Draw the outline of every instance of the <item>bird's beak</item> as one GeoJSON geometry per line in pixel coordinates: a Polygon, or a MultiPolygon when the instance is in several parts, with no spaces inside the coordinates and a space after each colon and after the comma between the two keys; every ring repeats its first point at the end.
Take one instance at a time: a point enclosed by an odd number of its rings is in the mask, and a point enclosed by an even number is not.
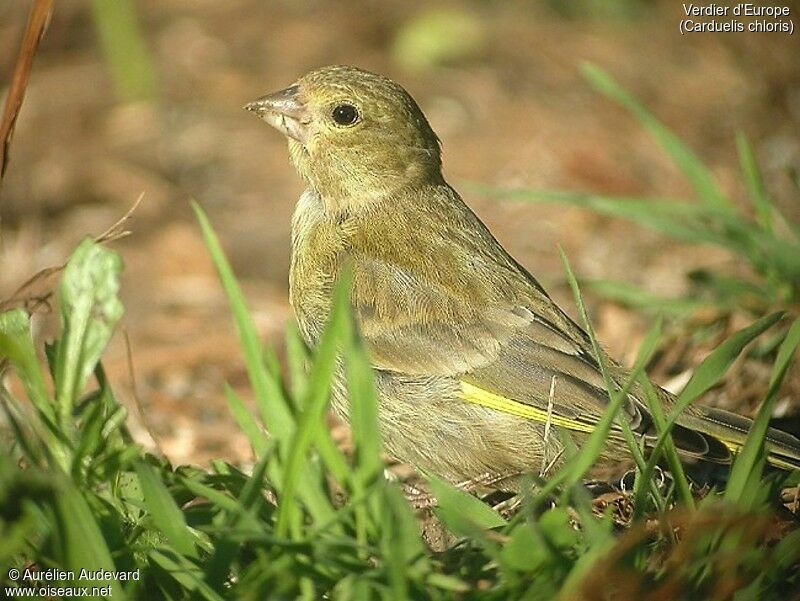
{"type": "Polygon", "coordinates": [[[254,113],[287,136],[294,139],[303,144],[307,141],[310,119],[310,115],[305,104],[299,99],[299,88],[296,84],[283,90],[264,96],[246,104],[243,108],[254,113]]]}

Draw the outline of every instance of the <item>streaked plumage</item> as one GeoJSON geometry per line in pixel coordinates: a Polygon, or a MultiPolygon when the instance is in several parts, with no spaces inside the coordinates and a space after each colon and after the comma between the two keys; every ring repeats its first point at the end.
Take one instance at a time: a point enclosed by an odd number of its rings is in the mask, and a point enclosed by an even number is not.
{"type": "MultiPolygon", "coordinates": [[[[334,281],[345,262],[353,265],[351,301],[375,369],[382,433],[387,450],[397,458],[452,481],[509,476],[499,487],[514,488],[517,473],[536,472],[559,453],[559,438],[550,435],[545,449],[544,429],[552,384],[552,422],[572,429],[579,441],[593,426],[609,401],[588,336],[552,301],[536,280],[503,249],[488,230],[442,177],[439,141],[413,99],[397,83],[358,68],[326,67],[306,75],[287,90],[261,98],[247,106],[288,136],[291,161],[309,186],[298,203],[293,222],[290,299],[304,337],[313,346],[326,324],[334,281]]],[[[729,463],[732,449],[743,442],[750,421],[718,409],[690,407],[673,434],[684,455],[717,463],[729,463]]],[[[783,467],[800,466],[800,440],[771,429],[768,442],[772,462],[783,467]]],[[[635,431],[649,438],[655,433],[639,387],[633,387],[623,413],[635,431]]],[[[627,455],[617,427],[599,464],[618,462],[627,455]]],[[[625,380],[626,371],[608,358],[616,382],[625,380]]],[[[335,394],[334,408],[346,418],[347,400],[335,394]]],[[[659,389],[664,405],[674,403],[672,395],[659,389]]]]}

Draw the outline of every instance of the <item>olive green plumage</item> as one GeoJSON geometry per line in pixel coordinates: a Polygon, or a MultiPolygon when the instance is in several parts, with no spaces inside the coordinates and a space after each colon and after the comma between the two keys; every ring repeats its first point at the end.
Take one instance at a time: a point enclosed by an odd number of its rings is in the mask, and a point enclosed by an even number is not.
{"type": "MultiPolygon", "coordinates": [[[[519,473],[536,472],[559,455],[558,436],[545,437],[546,412],[551,401],[551,421],[572,429],[579,440],[591,430],[609,401],[588,336],[550,298],[534,278],[511,257],[442,177],[439,140],[415,102],[402,87],[386,78],[352,67],[336,66],[309,73],[291,87],[246,106],[288,136],[291,161],[307,184],[293,217],[290,300],[305,340],[313,345],[318,339],[329,315],[333,284],[345,263],[352,266],[351,302],[374,367],[383,440],[389,454],[454,482],[495,478],[499,488],[514,488],[519,473]]],[[[673,434],[683,455],[722,464],[730,461],[730,452],[743,442],[750,421],[723,411],[696,406],[688,409],[673,434]]],[[[784,433],[770,430],[768,446],[773,462],[783,467],[800,466],[800,441],[784,433]]],[[[647,438],[656,434],[639,388],[634,386],[622,413],[634,430],[647,438]]],[[[617,463],[628,454],[616,426],[599,466],[617,463]]],[[[332,402],[337,412],[347,417],[347,400],[337,391],[332,402]]],[[[606,357],[617,382],[625,380],[626,371],[606,357]]],[[[672,405],[673,396],[659,389],[664,405],[672,405]]]]}

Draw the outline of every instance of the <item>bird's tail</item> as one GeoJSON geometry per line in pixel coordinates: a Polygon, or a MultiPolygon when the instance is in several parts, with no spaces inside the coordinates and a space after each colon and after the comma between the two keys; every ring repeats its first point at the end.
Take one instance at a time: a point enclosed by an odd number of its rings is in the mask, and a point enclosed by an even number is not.
{"type": "MultiPolygon", "coordinates": [[[[742,416],[717,408],[703,407],[696,407],[701,410],[701,414],[693,416],[692,423],[686,425],[698,431],[717,439],[735,454],[742,448],[752,424],[751,420],[742,416]]],[[[768,462],[779,469],[788,470],[800,469],[800,440],[787,432],[773,428],[769,428],[766,435],[765,444],[768,462]]]]}

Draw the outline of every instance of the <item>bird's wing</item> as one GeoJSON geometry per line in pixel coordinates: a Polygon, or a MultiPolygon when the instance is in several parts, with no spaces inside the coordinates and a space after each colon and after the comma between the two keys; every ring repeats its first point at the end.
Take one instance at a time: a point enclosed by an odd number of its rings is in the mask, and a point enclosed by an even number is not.
{"type": "MultiPolygon", "coordinates": [[[[584,333],[544,295],[538,292],[517,304],[501,301],[493,305],[479,305],[451,294],[442,286],[393,264],[382,263],[373,258],[365,262],[362,257],[356,264],[351,300],[375,368],[413,376],[448,376],[458,379],[463,400],[536,422],[551,424],[584,433],[592,432],[608,404],[609,398],[601,371],[584,333]],[[374,286],[389,286],[376,294],[374,286]]],[[[722,462],[730,461],[730,450],[713,437],[677,424],[672,433],[677,446],[686,455],[722,462]]],[[[628,394],[621,410],[633,431],[652,441],[657,437],[649,412],[634,394],[628,394]]],[[[608,360],[617,385],[622,386],[626,372],[608,360]]],[[[622,437],[619,423],[612,425],[612,436],[622,437]]]]}
{"type": "MultiPolygon", "coordinates": [[[[546,422],[578,432],[591,432],[607,407],[609,398],[601,370],[588,337],[548,296],[535,279],[511,258],[451,188],[444,187],[411,205],[427,207],[427,216],[399,209],[393,218],[366,229],[372,235],[348,247],[353,273],[351,302],[376,369],[418,377],[447,376],[459,381],[461,399],[536,422],[546,422]],[[418,251],[420,242],[428,247],[422,257],[418,251]],[[430,219],[431,212],[442,215],[439,221],[430,219]],[[407,232],[417,232],[412,239],[407,232]]],[[[690,406],[670,432],[681,454],[719,463],[729,463],[732,451],[741,447],[750,424],[748,419],[712,409],[690,406]]],[[[634,383],[621,409],[632,430],[651,443],[658,438],[640,386],[634,383]]],[[[780,467],[800,465],[800,443],[796,438],[770,429],[767,436],[771,462],[780,467]]],[[[629,376],[625,370],[603,355],[615,386],[622,387],[629,376]]],[[[668,409],[674,400],[667,392],[656,388],[668,409]]],[[[612,436],[621,436],[619,423],[612,426],[612,436]]]]}
{"type": "MultiPolygon", "coordinates": [[[[458,288],[447,284],[432,265],[421,271],[372,255],[354,257],[351,300],[374,365],[379,369],[415,376],[441,375],[459,378],[465,400],[493,406],[497,409],[544,421],[549,407],[557,422],[577,430],[590,431],[607,404],[608,398],[602,376],[585,334],[549,299],[528,274],[510,265],[491,265],[489,271],[462,269],[458,288]],[[486,275],[503,269],[506,289],[487,290],[492,284],[486,275]]],[[[646,419],[641,407],[632,400],[624,406],[630,422],[636,428],[646,419]]],[[[453,266],[442,265],[448,277],[453,277],[453,266]]]]}
{"type": "MultiPolygon", "coordinates": [[[[604,380],[587,335],[552,302],[537,282],[506,253],[473,214],[468,212],[452,220],[448,231],[418,233],[431,246],[425,258],[408,261],[400,248],[387,253],[381,249],[396,243],[387,230],[384,239],[349,248],[353,275],[351,302],[375,368],[413,376],[448,376],[459,380],[461,399],[534,421],[547,422],[579,432],[591,432],[609,403],[604,380]]],[[[678,445],[687,454],[728,460],[729,450],[704,435],[678,425],[673,433],[678,445]]],[[[627,397],[622,410],[633,430],[652,440],[655,435],[648,410],[632,393],[627,397]]],[[[618,386],[622,386],[625,372],[609,360],[618,386]]],[[[621,432],[617,423],[614,427],[617,437],[621,432]]],[[[431,227],[420,220],[419,228],[431,227]]]]}

